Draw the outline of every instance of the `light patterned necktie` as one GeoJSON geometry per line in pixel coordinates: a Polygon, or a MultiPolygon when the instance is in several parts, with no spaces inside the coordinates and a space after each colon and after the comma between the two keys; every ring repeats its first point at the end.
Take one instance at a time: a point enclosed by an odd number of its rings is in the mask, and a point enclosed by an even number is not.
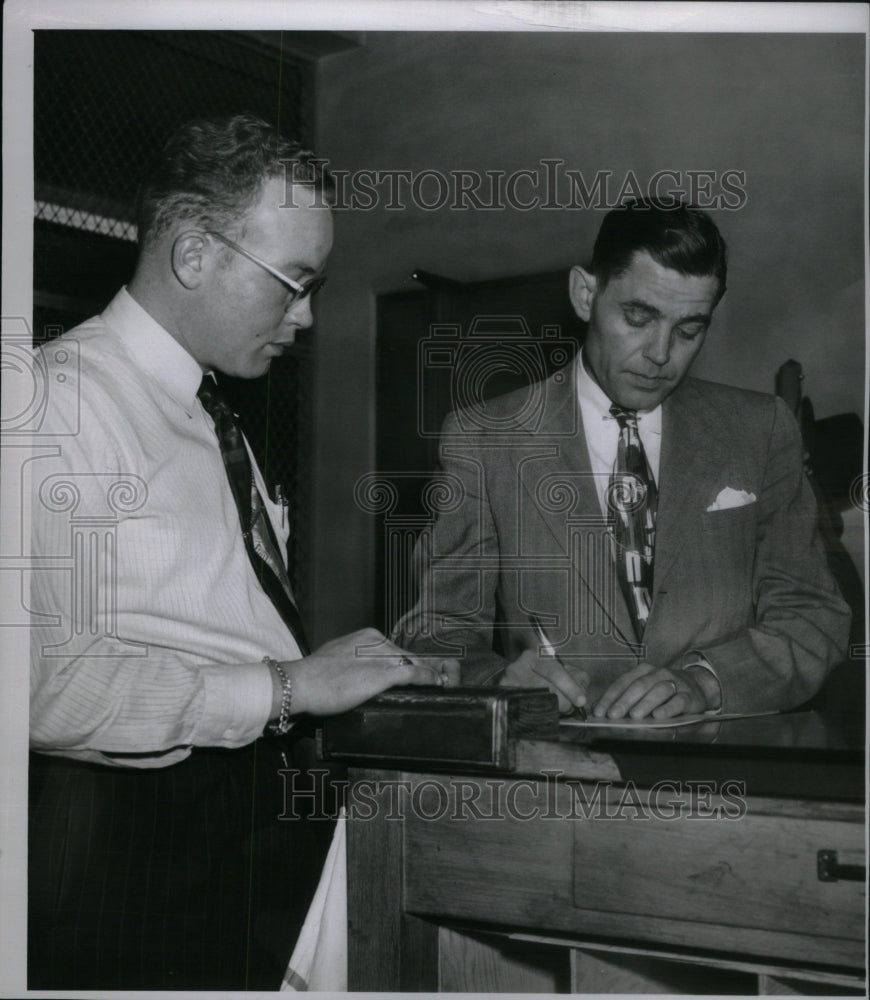
{"type": "Polygon", "coordinates": [[[242,533],[247,553],[260,583],[291,632],[303,656],[308,654],[309,650],[300,616],[293,597],[291,587],[274,532],[255,482],[253,471],[241,429],[232,410],[220,392],[213,378],[206,374],[197,393],[204,408],[213,420],[230,486],[238,510],[242,533]]]}
{"type": "Polygon", "coordinates": [[[652,599],[657,491],[638,432],[636,412],[614,405],[609,409],[620,428],[616,459],[608,490],[608,512],[612,523],[617,574],[638,638],[642,638],[649,616],[652,599]]]}

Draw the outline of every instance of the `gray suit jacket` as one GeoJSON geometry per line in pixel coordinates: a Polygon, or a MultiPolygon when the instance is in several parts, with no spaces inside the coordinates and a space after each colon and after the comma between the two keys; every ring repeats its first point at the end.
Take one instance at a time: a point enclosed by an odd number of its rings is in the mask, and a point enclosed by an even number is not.
{"type": "Polygon", "coordinates": [[[542,619],[562,661],[588,671],[592,704],[615,678],[644,659],[656,665],[680,668],[699,652],[712,664],[722,686],[724,710],[743,711],[793,707],[815,694],[831,666],[845,657],[850,615],[827,568],[817,531],[815,501],[803,471],[803,450],[797,425],[783,402],[775,397],[688,378],[664,402],[652,611],[641,644],[637,640],[615,576],[608,532],[597,497],[570,365],[541,383],[497,399],[478,412],[458,411],[445,420],[441,442],[443,508],[418,543],[419,602],[394,628],[398,641],[413,649],[459,655],[466,685],[496,681],[506,664],[535,642],[527,617],[533,612],[542,619]],[[710,510],[727,487],[744,495],[742,505],[710,510]]]}

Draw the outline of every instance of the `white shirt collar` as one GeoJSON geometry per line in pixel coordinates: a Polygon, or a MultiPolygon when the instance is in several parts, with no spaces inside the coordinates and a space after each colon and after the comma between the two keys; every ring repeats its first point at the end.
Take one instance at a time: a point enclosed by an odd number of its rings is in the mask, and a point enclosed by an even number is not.
{"type": "Polygon", "coordinates": [[[193,411],[197,393],[203,376],[203,370],[199,364],[164,327],[159,324],[123,287],[104,311],[103,320],[122,336],[124,345],[139,367],[153,379],[189,413],[193,411]]]}

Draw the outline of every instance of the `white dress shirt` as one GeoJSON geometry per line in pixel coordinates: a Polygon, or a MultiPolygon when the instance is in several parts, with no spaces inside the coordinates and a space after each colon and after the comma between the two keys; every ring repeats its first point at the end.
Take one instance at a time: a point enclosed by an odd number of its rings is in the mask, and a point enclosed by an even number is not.
{"type": "MultiPolygon", "coordinates": [[[[616,461],[619,433],[618,421],[609,413],[612,402],[590,375],[583,363],[581,349],[577,355],[575,368],[576,390],[591,466],[602,512],[607,515],[606,489],[616,461]]],[[[659,481],[662,427],[662,408],[659,404],[654,410],[637,413],[638,432],[655,482],[659,481]]]]}
{"type": "MultiPolygon", "coordinates": [[[[257,738],[270,718],[273,678],[261,658],[296,659],[301,655],[295,641],[257,580],[243,543],[238,516],[212,422],[196,396],[203,372],[193,357],[122,288],[105,312],[45,347],[48,404],[32,460],[32,555],[41,565],[32,576],[31,742],[34,748],[81,759],[141,767],[164,766],[185,758],[193,745],[239,747],[257,738]],[[70,351],[79,364],[56,364],[57,349],[70,351]]],[[[270,502],[254,461],[256,479],[281,546],[287,542],[278,507],[270,502]]]]}

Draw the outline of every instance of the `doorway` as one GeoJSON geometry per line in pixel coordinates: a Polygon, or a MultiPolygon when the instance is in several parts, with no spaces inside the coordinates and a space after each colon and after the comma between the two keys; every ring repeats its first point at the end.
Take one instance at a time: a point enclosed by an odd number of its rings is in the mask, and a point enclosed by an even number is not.
{"type": "Polygon", "coordinates": [[[417,595],[410,564],[414,540],[428,514],[423,497],[438,463],[439,431],[447,413],[463,407],[486,426],[488,400],[546,377],[572,360],[582,339],[583,326],[573,311],[568,295],[568,269],[545,273],[471,283],[454,282],[416,271],[426,287],[413,291],[379,295],[377,302],[376,389],[376,479],[379,486],[378,503],[372,507],[376,536],[375,623],[388,632],[395,620],[411,606],[417,595]]]}

